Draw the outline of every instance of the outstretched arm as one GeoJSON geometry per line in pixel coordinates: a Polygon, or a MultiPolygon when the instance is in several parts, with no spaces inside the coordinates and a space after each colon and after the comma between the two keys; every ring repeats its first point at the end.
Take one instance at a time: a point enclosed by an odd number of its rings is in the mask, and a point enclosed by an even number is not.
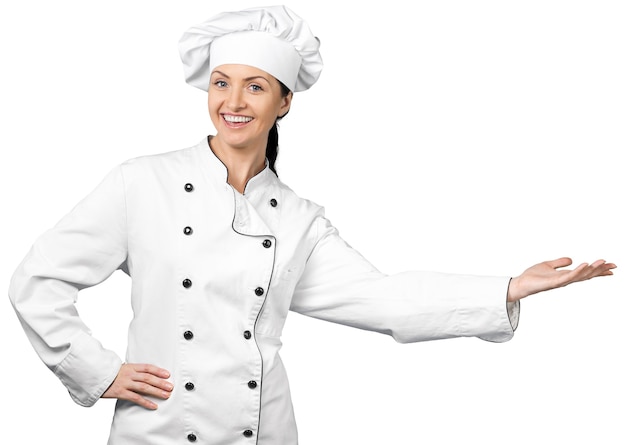
{"type": "Polygon", "coordinates": [[[507,297],[507,301],[512,302],[517,301],[523,298],[540,292],[565,286],[569,284],[590,279],[595,277],[613,275],[612,269],[616,268],[615,264],[607,262],[603,260],[598,260],[591,264],[583,263],[574,269],[560,269],[572,265],[572,259],[565,257],[554,260],[548,261],[537,264],[527,269],[520,275],[512,279],[510,283],[507,297]]]}

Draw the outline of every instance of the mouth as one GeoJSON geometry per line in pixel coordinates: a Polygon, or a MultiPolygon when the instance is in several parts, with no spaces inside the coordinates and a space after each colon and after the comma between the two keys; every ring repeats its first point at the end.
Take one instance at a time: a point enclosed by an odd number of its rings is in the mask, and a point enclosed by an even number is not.
{"type": "Polygon", "coordinates": [[[222,118],[229,127],[240,127],[244,126],[253,120],[252,117],[240,115],[222,114],[222,118]]]}

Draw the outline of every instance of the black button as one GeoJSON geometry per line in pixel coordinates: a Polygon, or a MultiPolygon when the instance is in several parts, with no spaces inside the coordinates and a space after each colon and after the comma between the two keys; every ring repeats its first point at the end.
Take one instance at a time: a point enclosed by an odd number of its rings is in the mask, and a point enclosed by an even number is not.
{"type": "Polygon", "coordinates": [[[257,382],[252,380],[248,382],[248,387],[251,389],[255,389],[257,386],[257,382]]]}
{"type": "Polygon", "coordinates": [[[186,340],[191,340],[194,336],[193,332],[191,331],[185,331],[183,335],[186,340]]]}
{"type": "Polygon", "coordinates": [[[250,339],[252,336],[251,332],[249,330],[245,330],[247,331],[244,331],[243,335],[245,339],[250,339]]]}
{"type": "Polygon", "coordinates": [[[247,437],[251,437],[253,435],[253,431],[249,430],[245,430],[243,433],[244,436],[247,437]]]}
{"type": "Polygon", "coordinates": [[[187,382],[185,385],[185,389],[189,391],[192,391],[195,387],[195,385],[191,382],[187,382]]]}
{"type": "Polygon", "coordinates": [[[267,239],[263,241],[262,245],[266,248],[270,248],[272,244],[270,240],[268,239],[267,239]]]}
{"type": "Polygon", "coordinates": [[[192,192],[194,190],[194,186],[190,183],[186,183],[184,187],[185,191],[188,192],[192,192]]]}
{"type": "Polygon", "coordinates": [[[193,233],[193,229],[191,227],[187,226],[188,227],[185,227],[183,231],[185,235],[191,235],[193,233]]]}
{"type": "Polygon", "coordinates": [[[255,290],[255,294],[258,296],[262,296],[264,293],[264,289],[260,287],[257,287],[255,290]]]}
{"type": "Polygon", "coordinates": [[[272,207],[276,207],[278,204],[276,199],[272,198],[269,202],[272,207]]]}
{"type": "Polygon", "coordinates": [[[183,287],[188,288],[190,288],[192,285],[192,281],[189,279],[184,279],[182,282],[183,287]]]}
{"type": "Polygon", "coordinates": [[[197,438],[197,436],[195,434],[191,433],[187,435],[187,438],[189,442],[196,442],[197,438]]]}

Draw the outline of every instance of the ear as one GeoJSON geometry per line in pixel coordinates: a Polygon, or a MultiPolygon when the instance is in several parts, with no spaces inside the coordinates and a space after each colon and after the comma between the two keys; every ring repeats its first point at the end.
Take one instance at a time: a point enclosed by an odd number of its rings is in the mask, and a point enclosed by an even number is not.
{"type": "Polygon", "coordinates": [[[293,93],[290,91],[287,95],[282,98],[281,106],[280,108],[278,117],[281,118],[283,117],[289,112],[291,104],[293,97],[293,93]]]}

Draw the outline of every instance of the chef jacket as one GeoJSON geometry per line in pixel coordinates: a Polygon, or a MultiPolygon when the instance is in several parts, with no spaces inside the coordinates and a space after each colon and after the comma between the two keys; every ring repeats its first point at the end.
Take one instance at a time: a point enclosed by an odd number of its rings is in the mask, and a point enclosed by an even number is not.
{"type": "Polygon", "coordinates": [[[297,444],[297,433],[286,374],[279,355],[281,333],[289,310],[324,320],[391,335],[398,343],[467,336],[498,342],[509,340],[517,323],[518,307],[505,304],[509,277],[484,277],[413,271],[390,275],[382,274],[339,236],[319,205],[296,196],[268,167],[249,180],[242,195],[227,183],[227,167],[213,154],[206,138],[191,148],[131,159],[115,167],[98,186],[53,228],[38,238],[10,281],[10,298],[30,341],[45,364],[58,376],[78,405],[92,406],[114,381],[122,362],[116,353],[103,347],[79,317],[75,307],[78,291],[100,283],[119,268],[132,278],[131,298],[133,317],[129,327],[126,363],[151,363],[170,371],[174,389],[168,400],[156,400],[159,410],[149,410],[124,400],[117,401],[108,444],[113,445],[170,445],[174,443],[285,445],[297,444]]]}

